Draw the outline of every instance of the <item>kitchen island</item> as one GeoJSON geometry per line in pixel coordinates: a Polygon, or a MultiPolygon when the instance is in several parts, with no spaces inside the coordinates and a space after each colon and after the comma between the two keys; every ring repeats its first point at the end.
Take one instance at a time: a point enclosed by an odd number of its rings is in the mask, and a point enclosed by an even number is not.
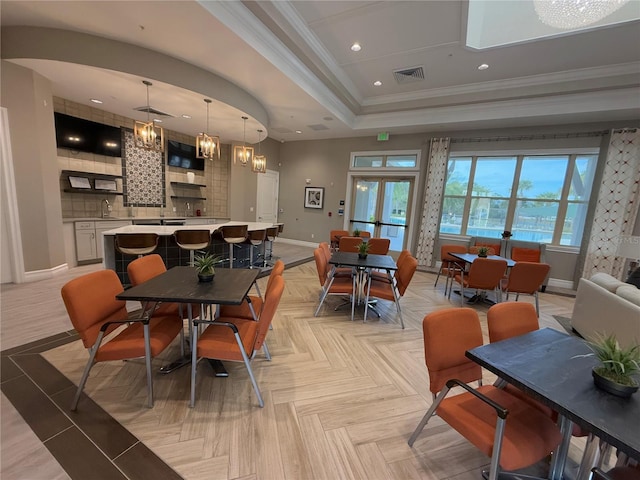
{"type": "MultiPolygon", "coordinates": [[[[177,266],[189,265],[189,252],[178,247],[173,237],[173,233],[177,230],[209,230],[211,234],[211,243],[206,250],[227,260],[219,266],[229,267],[229,245],[221,237],[219,230],[223,225],[248,225],[249,231],[266,229],[275,225],[271,223],[231,221],[221,223],[201,225],[128,225],[103,232],[104,255],[103,260],[104,267],[115,271],[124,285],[128,285],[127,265],[137,258],[131,255],[124,255],[115,249],[115,235],[122,233],[154,233],[159,235],[158,248],[153,252],[160,255],[164,261],[167,269],[177,266]]],[[[234,253],[234,268],[248,267],[250,262],[247,261],[250,249],[248,244],[239,244],[234,253]]],[[[254,262],[258,253],[263,253],[265,248],[270,252],[269,246],[265,245],[261,248],[254,248],[254,262]]]]}

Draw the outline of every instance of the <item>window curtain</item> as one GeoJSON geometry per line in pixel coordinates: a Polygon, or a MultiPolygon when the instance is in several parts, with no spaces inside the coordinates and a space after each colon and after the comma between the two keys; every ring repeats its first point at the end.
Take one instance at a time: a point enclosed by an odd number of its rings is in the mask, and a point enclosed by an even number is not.
{"type": "Polygon", "coordinates": [[[640,201],[640,131],[636,129],[613,130],[607,153],[607,159],[600,186],[591,229],[582,276],[587,278],[598,272],[605,272],[617,278],[620,277],[626,259],[616,256],[617,248],[623,236],[632,235],[640,201]]]}
{"type": "Polygon", "coordinates": [[[430,142],[429,163],[422,214],[416,256],[419,266],[433,266],[434,250],[440,222],[440,213],[446,175],[446,170],[449,152],[450,138],[433,138],[430,142]]]}

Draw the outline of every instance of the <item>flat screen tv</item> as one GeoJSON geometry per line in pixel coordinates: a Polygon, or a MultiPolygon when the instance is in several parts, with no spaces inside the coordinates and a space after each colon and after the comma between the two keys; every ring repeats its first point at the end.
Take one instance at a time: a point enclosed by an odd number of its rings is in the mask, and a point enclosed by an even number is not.
{"type": "Polygon", "coordinates": [[[72,150],[94,153],[108,156],[121,157],[121,129],[91,121],[55,112],[54,115],[57,147],[72,150]]]}
{"type": "Polygon", "coordinates": [[[204,170],[204,159],[200,159],[196,158],[196,150],[195,146],[182,143],[175,141],[169,140],[167,146],[167,165],[177,167],[193,170],[204,170]]]}

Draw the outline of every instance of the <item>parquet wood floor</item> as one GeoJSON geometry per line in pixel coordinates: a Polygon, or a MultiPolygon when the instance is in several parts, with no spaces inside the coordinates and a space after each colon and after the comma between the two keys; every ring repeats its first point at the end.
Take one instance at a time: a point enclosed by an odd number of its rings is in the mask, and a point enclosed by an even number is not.
{"type": "MultiPolygon", "coordinates": [[[[312,316],[318,302],[319,284],[313,261],[285,271],[285,292],[267,340],[273,359],[270,363],[260,354],[253,360],[253,368],[265,400],[265,408],[259,408],[243,365],[228,363],[229,378],[215,378],[208,363],[199,362],[196,408],[188,408],[189,368],[154,377],[155,408],[144,407],[146,394],[144,368],[138,361],[97,364],[86,386],[86,393],[185,479],[461,479],[480,478],[480,470],[489,460],[437,417],[430,422],[412,449],[406,441],[431,402],[423,352],[421,321],[425,314],[434,310],[459,306],[459,298],[445,299],[442,282],[434,289],[435,275],[418,271],[401,302],[406,329],[400,329],[393,303],[379,301],[380,319],[371,316],[365,324],[360,310],[352,323],[347,308],[333,311],[340,299],[330,298],[317,317],[312,316]]],[[[47,351],[42,355],[76,384],[88,357],[79,341],[47,351]]],[[[571,316],[573,298],[547,294],[541,294],[541,325],[561,329],[551,315],[571,316]]],[[[156,368],[178,354],[178,344],[154,361],[156,368]]],[[[486,336],[486,307],[478,304],[478,309],[486,336]]],[[[571,454],[580,455],[576,446],[571,454]]],[[[485,381],[494,381],[489,373],[485,381]]]]}

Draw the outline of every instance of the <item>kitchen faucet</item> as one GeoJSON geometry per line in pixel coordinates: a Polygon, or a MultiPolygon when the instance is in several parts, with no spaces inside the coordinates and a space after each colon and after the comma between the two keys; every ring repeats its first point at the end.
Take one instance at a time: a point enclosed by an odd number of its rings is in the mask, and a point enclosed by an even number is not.
{"type": "Polygon", "coordinates": [[[101,208],[102,218],[105,218],[110,216],[111,209],[111,205],[107,199],[102,199],[101,204],[101,208]]]}
{"type": "Polygon", "coordinates": [[[185,216],[191,216],[191,207],[189,202],[185,202],[185,216]]]}

